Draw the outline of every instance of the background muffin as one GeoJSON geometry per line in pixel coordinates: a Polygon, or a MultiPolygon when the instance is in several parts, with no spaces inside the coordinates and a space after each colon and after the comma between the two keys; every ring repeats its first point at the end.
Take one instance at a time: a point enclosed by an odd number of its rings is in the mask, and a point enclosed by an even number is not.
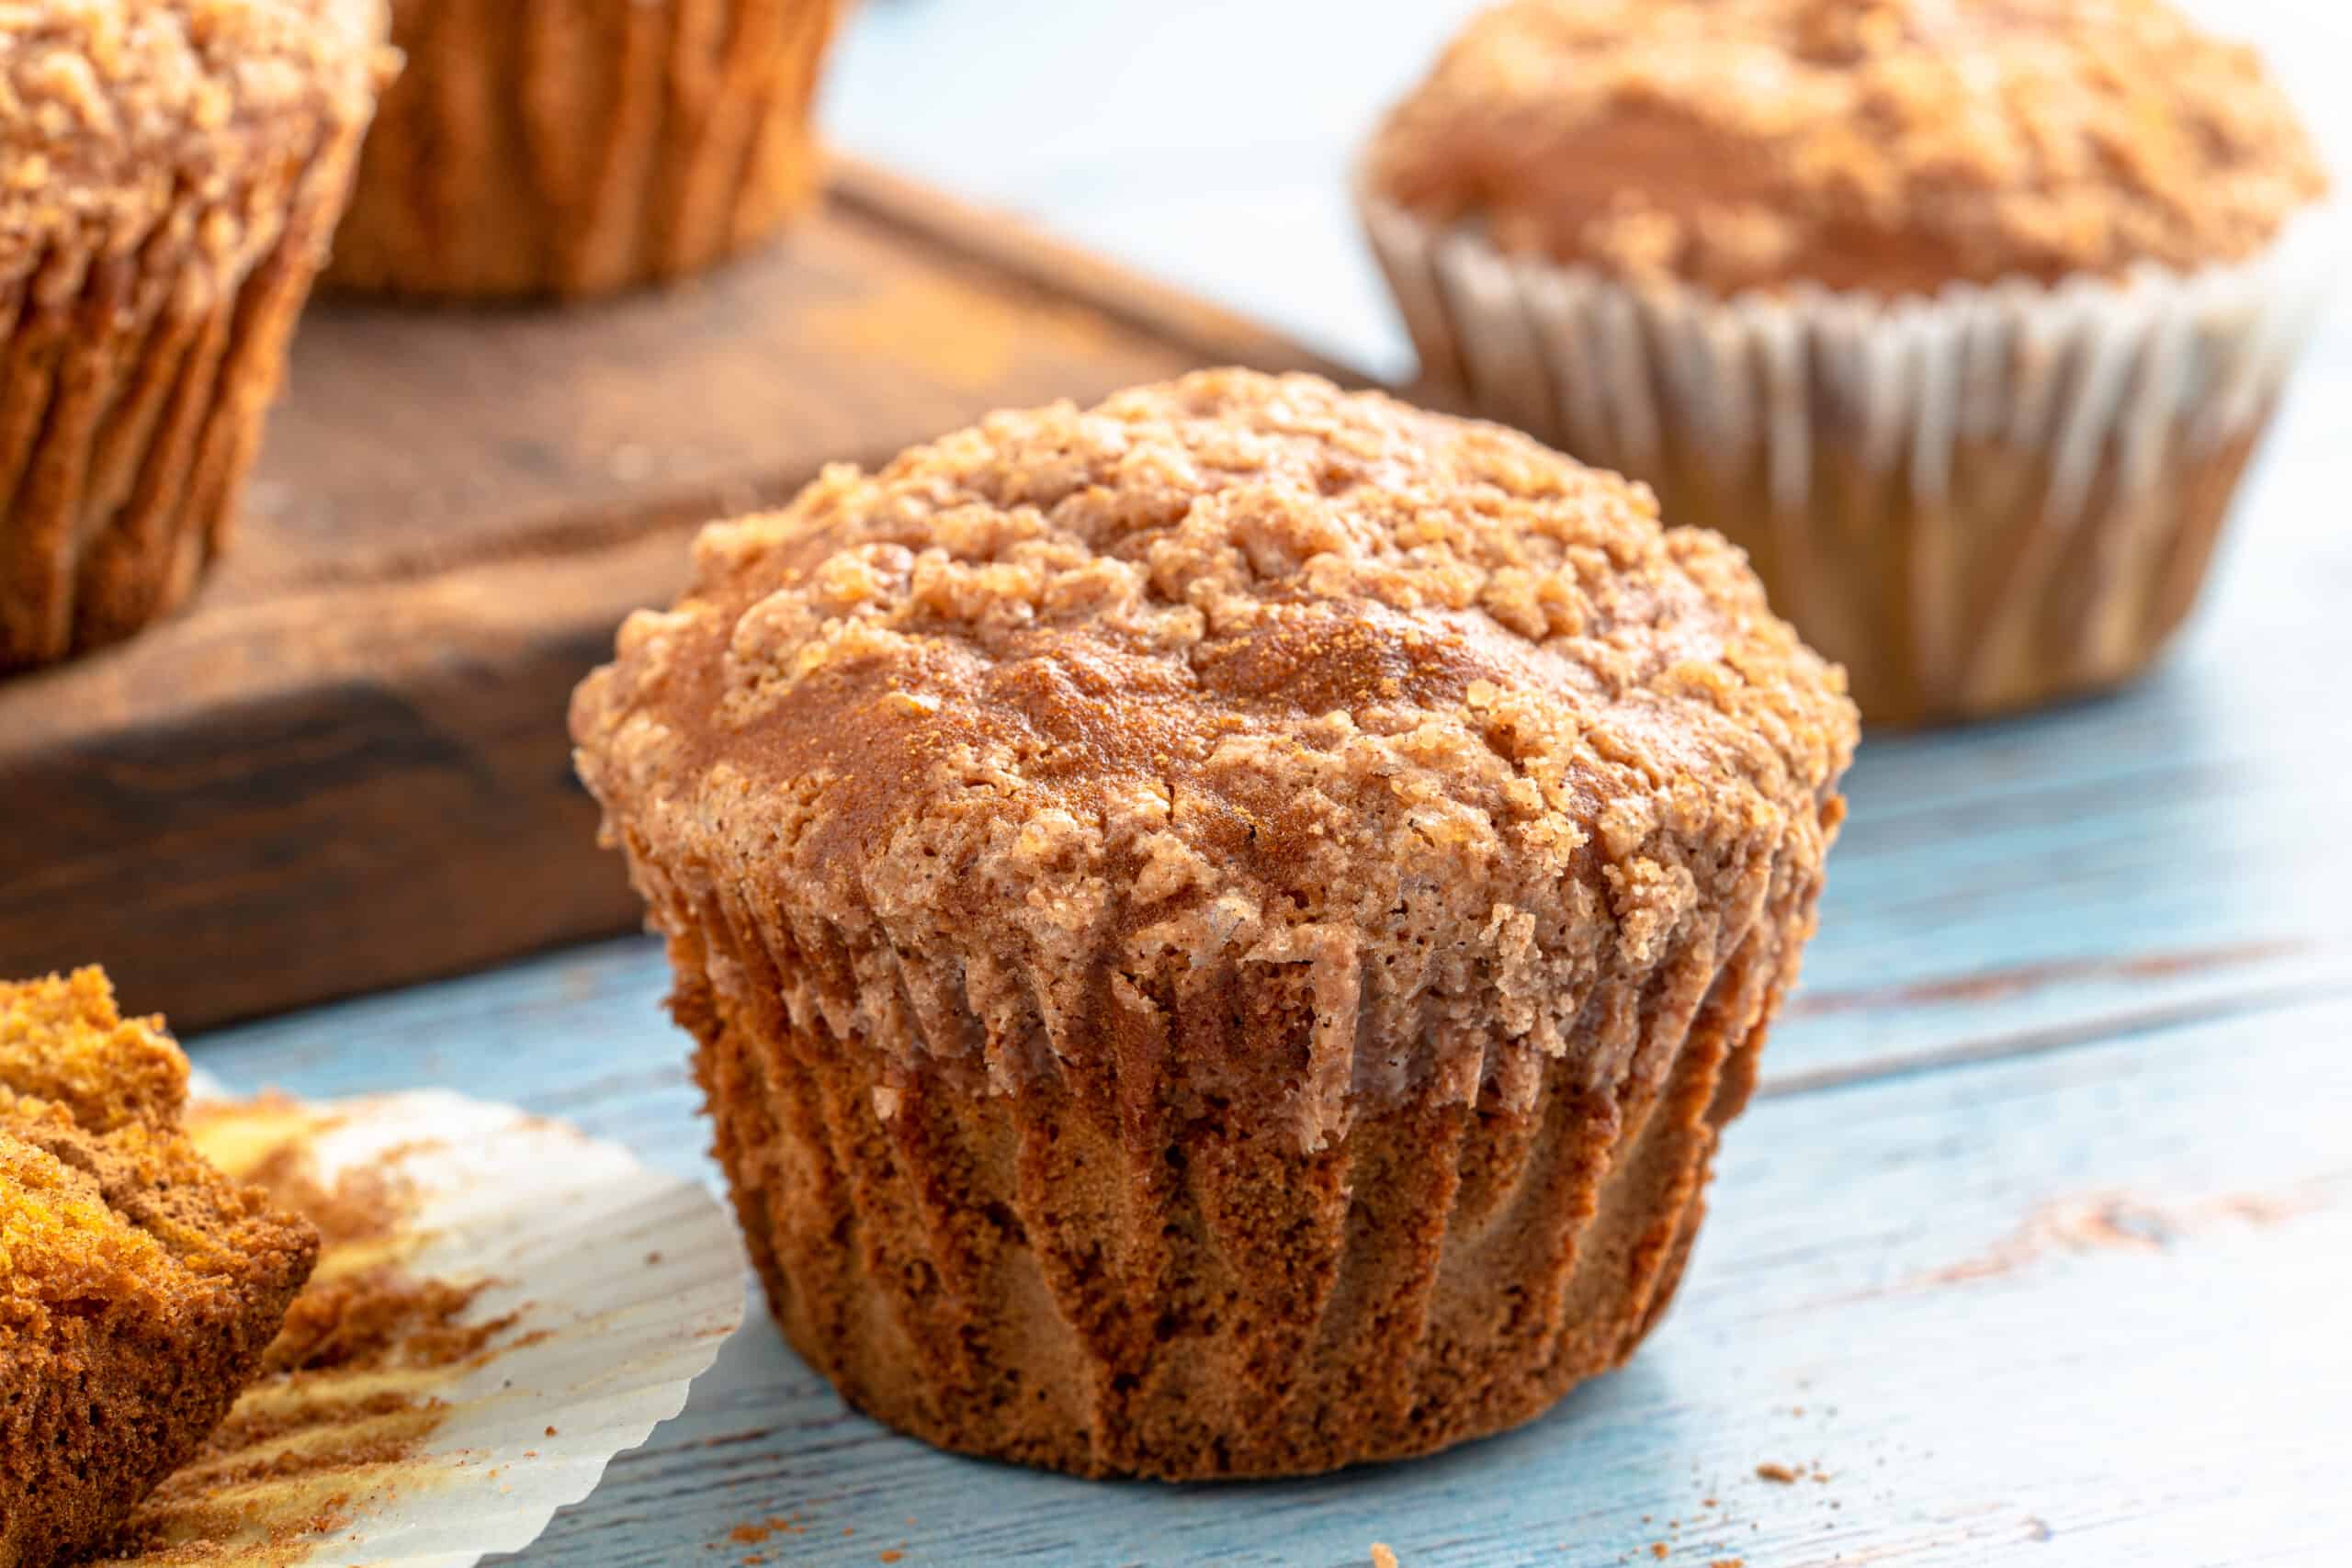
{"type": "Polygon", "coordinates": [[[700,270],[766,237],[814,195],[822,164],[808,122],[820,62],[842,7],[840,0],[567,0],[556,5],[518,5],[510,0],[393,0],[393,38],[409,61],[368,141],[351,213],[338,237],[331,280],[346,288],[425,297],[592,296],[700,270]]]}
{"type": "Polygon", "coordinates": [[[122,637],[176,604],[220,549],[282,367],[284,347],[346,197],[354,155],[383,71],[381,0],[84,0],[0,8],[0,672],[122,637]]]}
{"type": "Polygon", "coordinates": [[[1736,554],[1705,533],[1660,531],[1648,495],[1495,427],[1438,418],[1313,379],[1217,371],[1077,409],[1001,414],[868,474],[836,468],[784,511],[706,531],[694,590],[673,612],[638,615],[573,705],[581,769],[662,931],[744,1231],[784,1331],[861,1408],[944,1446],[1081,1472],[1188,1477],[1295,1472],[1424,1450],[1520,1421],[1629,1354],[1669,1299],[1695,1231],[1715,1133],[1747,1098],[1763,1031],[1808,933],[1855,723],[1837,677],[1773,618],[1736,554]]]}
{"type": "Polygon", "coordinates": [[[2326,183],[2306,136],[2250,51],[2205,37],[2157,0],[1517,0],[1481,16],[1379,130],[1361,175],[1366,221],[1430,376],[1463,389],[1477,407],[1657,486],[1669,516],[1717,527],[1750,551],[1778,608],[1849,670],[1866,716],[1897,723],[1984,713],[2113,682],[2145,664],[2191,605],[2233,487],[2266,423],[2324,277],[2328,246],[2313,210],[2326,183]]]}

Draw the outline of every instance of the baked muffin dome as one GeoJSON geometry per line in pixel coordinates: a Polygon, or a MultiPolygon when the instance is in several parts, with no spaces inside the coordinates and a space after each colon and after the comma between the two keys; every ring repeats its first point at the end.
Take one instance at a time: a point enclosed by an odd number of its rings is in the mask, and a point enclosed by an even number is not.
{"type": "Polygon", "coordinates": [[[1845,669],[1871,722],[1904,726],[1980,717],[2112,687],[2150,665],[2194,605],[2236,487],[2266,428],[2342,245],[2323,168],[2285,97],[2247,48],[2201,32],[2163,0],[1511,0],[1476,17],[1374,135],[1355,186],[1366,230],[1430,382],[1453,400],[1655,488],[1668,517],[1718,531],[1748,553],[1778,612],[1845,669]]]}
{"type": "Polygon", "coordinates": [[[0,671],[53,660],[126,636],[175,606],[220,549],[282,367],[284,347],[347,193],[352,162],[379,82],[391,70],[381,0],[44,0],[0,6],[0,671]]]}
{"type": "Polygon", "coordinates": [[[1510,0],[1475,21],[1383,126],[1365,169],[1374,190],[1437,223],[1482,220],[1498,247],[1632,276],[1674,276],[1722,294],[1804,283],[1884,294],[1929,293],[1950,283],[2120,275],[2143,263],[2183,270],[2251,256],[2327,186],[2308,135],[2251,49],[2202,33],[2164,0],[1510,0]]]}
{"type": "Polygon", "coordinates": [[[1743,1099],[1762,1021],[1795,970],[1855,734],[1840,680],[1772,616],[1737,554],[1709,535],[1661,531],[1647,493],[1506,433],[1300,378],[1212,371],[1103,402],[999,415],[868,474],[835,468],[783,511],[706,530],[693,590],[673,611],[636,615],[572,710],[581,769],[671,945],[740,1212],[786,1331],[858,1404],[939,1443],[1080,1471],[1184,1476],[1304,1471],[1438,1446],[1536,1413],[1573,1382],[1629,1354],[1679,1271],[1714,1128],[1743,1099]]]}

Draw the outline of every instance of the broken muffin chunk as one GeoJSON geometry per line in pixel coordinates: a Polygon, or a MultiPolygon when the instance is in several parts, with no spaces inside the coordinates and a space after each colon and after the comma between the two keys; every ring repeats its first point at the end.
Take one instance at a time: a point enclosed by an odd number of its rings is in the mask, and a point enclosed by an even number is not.
{"type": "Polygon", "coordinates": [[[0,1568],[29,1568],[62,1562],[99,1544],[152,1487],[191,1455],[253,1377],[316,1258],[319,1238],[308,1221],[272,1209],[263,1192],[231,1182],[205,1161],[181,1131],[189,1067],[157,1020],[123,1020],[105,974],[88,967],[69,977],[0,984],[0,1568]]]}

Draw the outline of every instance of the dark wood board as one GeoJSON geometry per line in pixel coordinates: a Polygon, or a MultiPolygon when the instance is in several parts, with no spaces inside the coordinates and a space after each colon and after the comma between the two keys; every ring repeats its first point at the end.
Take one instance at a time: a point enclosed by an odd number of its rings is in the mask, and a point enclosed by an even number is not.
{"type": "Polygon", "coordinates": [[[683,582],[691,530],[707,518],[786,496],[830,460],[874,462],[996,407],[1081,399],[1214,362],[1329,370],[1282,339],[985,212],[868,166],[843,164],[822,208],[777,248],[684,288],[575,310],[408,310],[325,301],[305,319],[233,548],[188,611],[119,649],[0,685],[0,976],[103,960],[129,996],[188,1028],[485,964],[553,943],[628,929],[639,917],[615,858],[594,846],[594,810],[570,773],[565,701],[630,608],[668,601],[683,582]]]}

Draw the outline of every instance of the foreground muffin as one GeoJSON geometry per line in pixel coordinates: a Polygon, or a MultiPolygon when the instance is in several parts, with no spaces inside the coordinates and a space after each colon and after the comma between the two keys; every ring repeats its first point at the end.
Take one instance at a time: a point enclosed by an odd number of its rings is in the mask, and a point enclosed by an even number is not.
{"type": "Polygon", "coordinates": [[[689,275],[770,236],[814,195],[822,164],[808,121],[820,63],[842,9],[841,0],[574,0],[539,6],[463,0],[392,0],[393,37],[409,62],[369,137],[351,211],[337,238],[330,281],[348,289],[425,298],[589,297],[689,275]]]}
{"type": "Polygon", "coordinates": [[[381,0],[40,0],[0,6],[0,672],[46,662],[124,637],[175,606],[220,549],[282,368],[285,345],[346,197],[355,153],[383,71],[381,0]]]}
{"type": "Polygon", "coordinates": [[[1479,17],[1380,129],[1360,176],[1366,223],[1430,375],[1486,412],[1656,485],[1669,517],[1715,527],[1749,550],[1778,609],[1849,671],[1868,717],[1904,723],[1984,714],[2112,683],[2144,666],[2190,609],[2236,482],[2269,416],[2331,259],[2323,170],[2289,106],[2249,51],[2206,37],[2157,0],[1514,0],[1479,17]]]}
{"type": "Polygon", "coordinates": [[[67,1561],[98,1546],[145,1494],[192,1454],[255,1372],[317,1254],[317,1233],[300,1218],[269,1210],[263,1193],[231,1183],[204,1161],[181,1132],[188,1065],[153,1021],[122,1021],[104,975],[87,968],[69,978],[0,985],[0,1568],[29,1568],[67,1561]]]}
{"type": "Polygon", "coordinates": [[[784,1332],[859,1407],[942,1446],[1088,1473],[1200,1477],[1302,1472],[1429,1450],[1523,1420],[1629,1354],[1670,1298],[1695,1232],[1716,1132],[1745,1102],[1765,1027],[1808,935],[1856,724],[1838,678],[1772,616],[1737,554],[1706,533],[1661,531],[1647,494],[1498,428],[1436,417],[1313,379],[1215,371],[1075,408],[1001,414],[867,474],[834,468],[783,511],[706,530],[691,593],[672,612],[634,615],[572,707],[580,768],[662,931],[744,1232],[784,1332]]]}

